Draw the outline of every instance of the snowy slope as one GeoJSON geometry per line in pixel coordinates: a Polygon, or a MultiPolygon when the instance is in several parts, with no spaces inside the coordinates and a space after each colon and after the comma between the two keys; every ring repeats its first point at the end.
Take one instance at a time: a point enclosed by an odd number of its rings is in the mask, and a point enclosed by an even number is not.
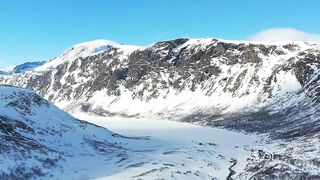
{"type": "MultiPolygon", "coordinates": [[[[113,165],[115,162],[126,156],[127,151],[122,147],[122,143],[128,143],[133,142],[132,147],[135,141],[140,144],[143,140],[126,138],[113,133],[103,128],[76,119],[51,104],[32,91],[15,87],[7,86],[0,86],[0,137],[1,141],[0,152],[0,179],[32,179],[42,177],[46,179],[50,177],[56,179],[84,179],[97,177],[116,172],[120,169],[113,165]]],[[[127,145],[126,148],[131,146],[127,145]]]]}

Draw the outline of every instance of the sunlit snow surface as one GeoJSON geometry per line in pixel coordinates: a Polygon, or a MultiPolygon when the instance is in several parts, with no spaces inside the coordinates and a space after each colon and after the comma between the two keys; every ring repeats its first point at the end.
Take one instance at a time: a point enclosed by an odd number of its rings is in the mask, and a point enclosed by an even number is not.
{"type": "Polygon", "coordinates": [[[243,172],[246,163],[246,159],[250,156],[250,149],[261,144],[261,137],[253,135],[246,135],[242,133],[235,132],[222,129],[202,127],[185,123],[165,120],[125,118],[113,117],[102,117],[92,116],[85,114],[75,113],[73,115],[80,119],[84,119],[100,126],[106,127],[112,131],[126,136],[137,137],[148,136],[150,140],[134,146],[130,149],[133,154],[118,164],[121,167],[126,167],[121,171],[112,175],[99,178],[100,179],[154,179],[158,178],[171,179],[213,179],[211,178],[225,179],[230,173],[229,167],[237,160],[236,164],[232,169],[237,173],[232,176],[237,177],[239,172],[243,172]]]}

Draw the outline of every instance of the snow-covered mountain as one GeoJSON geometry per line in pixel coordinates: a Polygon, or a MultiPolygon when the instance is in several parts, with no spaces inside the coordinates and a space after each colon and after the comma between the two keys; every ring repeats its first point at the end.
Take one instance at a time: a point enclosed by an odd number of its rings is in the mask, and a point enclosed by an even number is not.
{"type": "Polygon", "coordinates": [[[27,71],[33,70],[33,69],[42,65],[46,63],[46,61],[37,61],[33,62],[27,62],[16,66],[16,68],[15,66],[11,72],[12,73],[23,73],[27,71]]]}
{"type": "Polygon", "coordinates": [[[31,71],[11,76],[0,76],[0,83],[31,88],[59,107],[69,112],[88,111],[106,115],[145,116],[163,116],[208,124],[216,124],[228,125],[229,120],[241,113],[242,120],[254,113],[260,117],[248,125],[238,119],[238,123],[242,124],[248,129],[256,130],[255,126],[266,116],[271,116],[275,121],[267,125],[266,129],[274,128],[268,126],[274,123],[280,127],[284,120],[278,120],[284,114],[299,117],[299,120],[288,118],[296,123],[289,126],[307,125],[303,122],[312,122],[319,117],[316,110],[319,106],[319,88],[320,43],[293,42],[273,43],[227,41],[207,38],[208,39],[178,39],[160,42],[146,47],[128,46],[105,40],[101,40],[83,43],[74,46],[61,55],[47,63],[31,71]],[[304,109],[302,113],[299,109],[304,109]]]}
{"type": "Polygon", "coordinates": [[[212,126],[220,126],[250,132],[267,133],[274,140],[286,141],[287,145],[283,147],[284,153],[280,156],[284,158],[276,166],[268,161],[261,162],[262,170],[258,172],[263,175],[271,169],[277,177],[281,177],[281,168],[287,168],[282,172],[294,172],[300,166],[305,167],[311,163],[317,164],[318,160],[312,154],[319,154],[319,149],[308,150],[312,157],[304,161],[297,163],[290,154],[306,153],[306,147],[314,142],[319,143],[320,115],[320,43],[300,42],[262,42],[230,41],[207,38],[203,39],[187,39],[183,38],[160,42],[143,47],[125,45],[105,40],[101,40],[83,43],[74,46],[61,55],[47,63],[30,71],[10,76],[0,75],[0,83],[24,87],[34,90],[54,104],[70,113],[85,112],[108,116],[118,115],[128,117],[142,117],[165,118],[212,126]],[[301,145],[290,149],[290,144],[296,143],[301,145]]]}

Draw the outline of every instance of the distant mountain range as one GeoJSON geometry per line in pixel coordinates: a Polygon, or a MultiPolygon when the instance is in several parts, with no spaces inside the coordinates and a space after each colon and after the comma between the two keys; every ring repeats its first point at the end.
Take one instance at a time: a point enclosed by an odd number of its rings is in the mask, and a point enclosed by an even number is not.
{"type": "Polygon", "coordinates": [[[27,62],[20,65],[18,65],[15,67],[14,68],[12,71],[12,73],[23,73],[27,71],[33,70],[33,69],[42,65],[46,63],[46,61],[37,61],[35,62],[27,62]]]}
{"type": "Polygon", "coordinates": [[[0,71],[0,75],[9,75],[19,73],[23,73],[27,71],[33,70],[35,68],[45,64],[48,61],[36,61],[34,62],[28,62],[15,66],[12,70],[8,71],[0,71]]]}

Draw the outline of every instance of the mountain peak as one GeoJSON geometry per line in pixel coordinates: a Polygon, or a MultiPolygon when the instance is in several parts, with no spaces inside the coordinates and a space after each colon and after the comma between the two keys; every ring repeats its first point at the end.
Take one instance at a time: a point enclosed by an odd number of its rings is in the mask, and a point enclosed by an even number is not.
{"type": "Polygon", "coordinates": [[[125,52],[128,53],[133,51],[138,48],[140,48],[138,46],[124,45],[123,45],[119,43],[108,40],[102,40],[97,40],[79,43],[66,50],[63,54],[55,58],[44,65],[37,68],[35,69],[38,70],[44,70],[49,67],[55,67],[60,64],[66,61],[68,61],[76,59],[80,57],[85,57],[94,55],[109,50],[113,48],[120,49],[125,52]]]}
{"type": "Polygon", "coordinates": [[[121,46],[121,44],[108,40],[95,40],[93,41],[83,42],[75,45],[67,51],[67,53],[72,52],[72,54],[79,54],[83,56],[90,55],[94,53],[98,53],[104,51],[113,47],[117,47],[121,46]]]}
{"type": "Polygon", "coordinates": [[[107,45],[112,46],[118,46],[122,44],[109,40],[101,39],[97,40],[96,40],[84,42],[74,45],[73,47],[90,47],[105,46],[107,45]]]}

